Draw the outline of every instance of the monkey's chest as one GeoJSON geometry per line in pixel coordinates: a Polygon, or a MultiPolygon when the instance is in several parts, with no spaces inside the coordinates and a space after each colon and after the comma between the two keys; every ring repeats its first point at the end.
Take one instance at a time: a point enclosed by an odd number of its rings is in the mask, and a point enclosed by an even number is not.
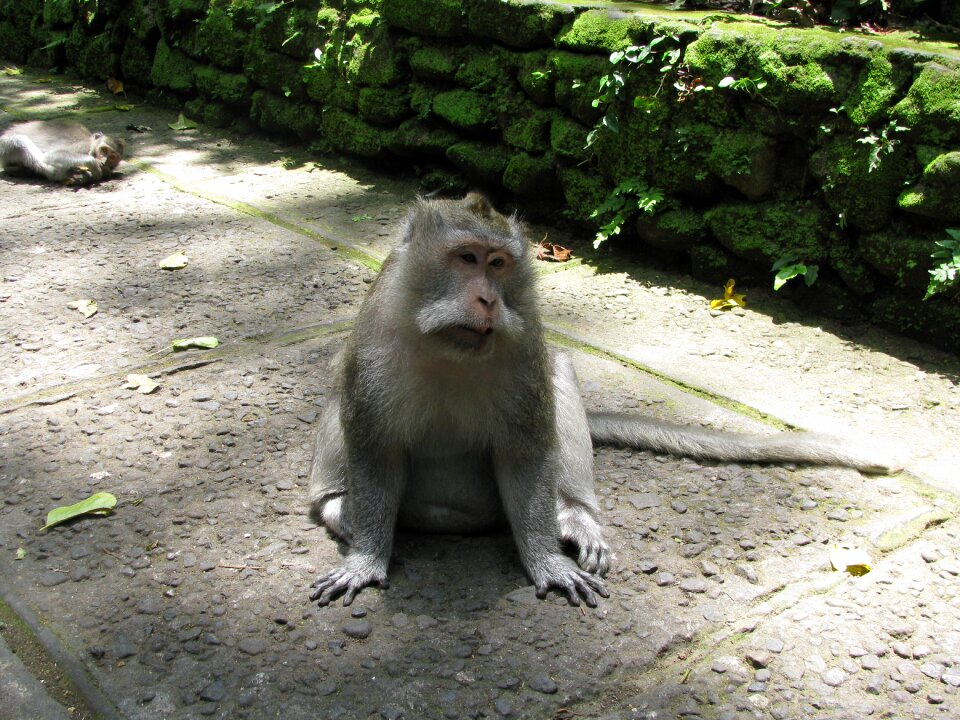
{"type": "Polygon", "coordinates": [[[398,520],[402,527],[422,532],[468,533],[486,531],[503,525],[506,521],[490,457],[476,452],[462,454],[411,458],[406,487],[401,503],[398,520]]]}

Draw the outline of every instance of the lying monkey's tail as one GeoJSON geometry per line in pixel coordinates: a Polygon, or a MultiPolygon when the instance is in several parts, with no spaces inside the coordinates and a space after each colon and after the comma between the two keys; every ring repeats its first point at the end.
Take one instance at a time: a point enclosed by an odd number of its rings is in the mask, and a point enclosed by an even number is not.
{"type": "Polygon", "coordinates": [[[731,433],[664,422],[645,417],[610,413],[589,413],[588,418],[591,438],[596,443],[649,450],[677,456],[739,462],[791,462],[852,467],[866,473],[887,474],[898,472],[901,468],[893,461],[885,461],[879,453],[858,449],[854,443],[845,443],[839,439],[813,433],[786,432],[767,435],[731,433]]]}

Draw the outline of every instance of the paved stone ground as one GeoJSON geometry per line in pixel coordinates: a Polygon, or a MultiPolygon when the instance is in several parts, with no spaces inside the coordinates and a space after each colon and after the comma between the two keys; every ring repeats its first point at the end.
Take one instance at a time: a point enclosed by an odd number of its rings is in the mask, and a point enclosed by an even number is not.
{"type": "MultiPolygon", "coordinates": [[[[315,421],[330,387],[328,365],[416,187],[334,158],[316,165],[299,151],[264,139],[168,130],[176,114],[146,106],[117,111],[113,100],[58,78],[47,84],[28,74],[0,79],[0,123],[42,113],[78,113],[87,124],[130,138],[131,156],[121,177],[86,190],[71,190],[0,176],[0,597],[0,717],[276,718],[951,718],[960,716],[960,540],[956,518],[960,366],[954,357],[871,328],[833,326],[807,317],[761,288],[748,288],[749,311],[714,318],[705,307],[719,289],[620,258],[542,267],[543,305],[555,342],[571,346],[588,406],[628,409],[736,430],[763,429],[761,414],[804,428],[837,430],[897,449],[909,471],[897,477],[868,478],[845,469],[710,465],[606,448],[596,452],[596,477],[609,540],[618,554],[609,599],[593,610],[535,599],[508,537],[399,537],[388,591],[366,590],[352,607],[318,608],[307,599],[312,578],[338,561],[340,547],[306,517],[306,479],[315,421]],[[46,512],[105,490],[119,499],[115,513],[40,532],[46,512]],[[856,578],[829,570],[828,550],[837,544],[863,548],[873,556],[874,571],[856,578]],[[172,339],[215,334],[223,343],[216,350],[169,353],[172,339]],[[130,372],[150,373],[162,387],[148,396],[122,387],[130,372]],[[161,271],[156,262],[179,249],[191,259],[183,271],[161,271]],[[65,305],[79,298],[95,298],[100,311],[88,320],[65,305]]],[[[589,240],[555,227],[536,230],[565,245],[589,247],[589,240]]]]}

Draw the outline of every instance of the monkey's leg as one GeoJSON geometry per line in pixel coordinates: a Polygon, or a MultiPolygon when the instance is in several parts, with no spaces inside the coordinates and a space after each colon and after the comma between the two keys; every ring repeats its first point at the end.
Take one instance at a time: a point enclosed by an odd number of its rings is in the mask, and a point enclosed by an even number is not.
{"type": "Polygon", "coordinates": [[[50,181],[63,182],[69,185],[84,185],[99,181],[102,177],[102,169],[99,161],[91,155],[68,150],[54,150],[45,155],[45,161],[52,171],[47,177],[50,181]]]}
{"type": "Polygon", "coordinates": [[[551,588],[556,589],[564,594],[571,605],[580,605],[581,598],[590,608],[598,605],[595,593],[608,598],[609,593],[600,577],[577,567],[576,563],[562,552],[559,539],[559,525],[557,515],[557,496],[559,460],[551,449],[542,450],[531,440],[524,448],[511,452],[496,452],[494,461],[498,487],[524,567],[534,584],[536,596],[543,599],[551,588]]]}
{"type": "Polygon", "coordinates": [[[382,449],[377,449],[368,444],[353,448],[348,441],[346,450],[347,460],[347,489],[343,506],[350,520],[352,531],[351,545],[342,567],[317,579],[311,598],[324,607],[342,594],[344,606],[349,605],[361,590],[370,585],[388,588],[387,574],[392,548],[397,515],[405,481],[405,460],[382,449]]]}
{"type": "Polygon", "coordinates": [[[346,480],[346,463],[343,432],[340,420],[340,405],[339,398],[334,398],[325,408],[316,437],[309,487],[310,513],[314,520],[324,525],[334,534],[349,544],[351,539],[350,523],[344,507],[344,498],[347,489],[346,480]]]}
{"type": "Polygon", "coordinates": [[[0,164],[7,170],[14,172],[23,172],[35,174],[54,181],[55,168],[46,162],[43,151],[26,135],[12,133],[0,137],[0,164]]]}
{"type": "Polygon", "coordinates": [[[554,352],[553,361],[557,434],[559,441],[560,474],[558,486],[557,511],[561,540],[576,546],[578,550],[578,564],[586,571],[604,576],[609,570],[612,558],[610,549],[603,537],[602,529],[597,519],[599,510],[594,489],[592,445],[586,413],[582,401],[578,383],[572,363],[566,355],[554,352]]]}

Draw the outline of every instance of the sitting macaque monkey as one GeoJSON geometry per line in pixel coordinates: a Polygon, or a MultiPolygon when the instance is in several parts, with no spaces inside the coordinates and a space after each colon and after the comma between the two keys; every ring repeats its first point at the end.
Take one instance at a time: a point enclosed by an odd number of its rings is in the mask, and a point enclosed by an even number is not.
{"type": "Polygon", "coordinates": [[[471,193],[462,200],[419,200],[406,219],[399,242],[371,287],[338,362],[338,384],[322,418],[311,475],[311,514],[350,546],[342,566],[313,582],[311,598],[325,606],[341,595],[346,606],[368,585],[385,587],[396,525],[425,532],[472,533],[509,523],[523,564],[539,598],[556,589],[573,604],[597,605],[597,595],[609,597],[603,579],[610,566],[611,552],[602,534],[594,488],[592,441],[694,457],[736,461],[789,461],[846,465],[870,472],[888,471],[883,462],[832,439],[805,433],[762,435],[732,434],[665,423],[647,418],[585,412],[571,360],[546,346],[538,308],[529,246],[518,219],[498,214],[483,196],[471,193]],[[564,546],[575,548],[575,560],[564,553],[564,546]]]}
{"type": "Polygon", "coordinates": [[[87,185],[109,177],[121,161],[125,147],[123,140],[108,137],[101,132],[91,132],[80,123],[64,121],[33,121],[11,126],[0,135],[0,165],[6,171],[13,174],[37,175],[49,181],[71,185],[87,185]]]}

